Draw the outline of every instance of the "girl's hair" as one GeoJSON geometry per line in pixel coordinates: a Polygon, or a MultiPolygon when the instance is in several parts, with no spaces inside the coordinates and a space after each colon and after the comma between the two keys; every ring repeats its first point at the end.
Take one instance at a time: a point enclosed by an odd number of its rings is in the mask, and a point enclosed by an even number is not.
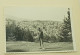
{"type": "Polygon", "coordinates": [[[42,31],[40,30],[42,29],[38,28],[39,31],[42,31]]]}

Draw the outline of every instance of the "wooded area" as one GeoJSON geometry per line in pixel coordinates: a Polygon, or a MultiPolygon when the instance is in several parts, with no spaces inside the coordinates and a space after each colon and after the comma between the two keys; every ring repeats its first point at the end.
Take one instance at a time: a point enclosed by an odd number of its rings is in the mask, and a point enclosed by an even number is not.
{"type": "Polygon", "coordinates": [[[68,16],[69,17],[64,17],[64,18],[63,22],[59,21],[45,21],[47,20],[43,21],[39,20],[31,21],[26,21],[28,20],[22,21],[17,21],[7,18],[6,19],[6,41],[26,41],[35,42],[33,41],[38,42],[39,41],[38,34],[37,36],[38,32],[38,28],[41,28],[43,32],[44,38],[44,40],[42,41],[49,42],[71,42],[72,41],[72,37],[71,24],[70,15],[70,11],[69,7],[67,12],[66,12],[68,16]]]}

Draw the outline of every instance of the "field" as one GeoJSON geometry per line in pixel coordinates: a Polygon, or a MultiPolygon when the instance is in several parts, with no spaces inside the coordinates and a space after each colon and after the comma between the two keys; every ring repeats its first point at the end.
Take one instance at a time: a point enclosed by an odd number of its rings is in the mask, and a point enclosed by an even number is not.
{"type": "Polygon", "coordinates": [[[38,43],[34,42],[30,42],[22,41],[18,41],[12,42],[14,41],[10,41],[6,42],[6,52],[34,52],[38,51],[36,52],[41,51],[62,51],[69,50],[73,50],[73,46],[72,42],[62,42],[50,43],[44,42],[44,48],[46,49],[40,49],[39,42],[38,43]]]}

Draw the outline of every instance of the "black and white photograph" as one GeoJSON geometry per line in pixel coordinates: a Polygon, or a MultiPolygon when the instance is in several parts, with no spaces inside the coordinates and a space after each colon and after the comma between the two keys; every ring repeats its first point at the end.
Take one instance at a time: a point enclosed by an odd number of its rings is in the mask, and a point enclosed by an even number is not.
{"type": "Polygon", "coordinates": [[[4,10],[4,14],[6,26],[5,28],[6,30],[6,37],[5,35],[6,41],[6,52],[22,52],[20,53],[27,52],[61,52],[70,51],[74,51],[74,43],[73,36],[72,23],[71,19],[72,19],[71,15],[72,17],[72,12],[71,8],[59,7],[6,7],[4,10]]]}

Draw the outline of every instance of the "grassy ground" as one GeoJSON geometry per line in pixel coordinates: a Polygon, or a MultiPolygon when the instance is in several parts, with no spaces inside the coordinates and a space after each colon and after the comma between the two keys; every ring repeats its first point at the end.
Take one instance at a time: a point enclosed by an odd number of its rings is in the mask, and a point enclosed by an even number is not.
{"type": "Polygon", "coordinates": [[[40,49],[39,43],[31,42],[19,41],[15,41],[17,42],[6,42],[6,51],[9,52],[28,52],[41,51],[60,51],[69,50],[73,50],[73,44],[70,42],[62,42],[52,43],[48,43],[44,42],[44,48],[46,49],[40,49]]]}

